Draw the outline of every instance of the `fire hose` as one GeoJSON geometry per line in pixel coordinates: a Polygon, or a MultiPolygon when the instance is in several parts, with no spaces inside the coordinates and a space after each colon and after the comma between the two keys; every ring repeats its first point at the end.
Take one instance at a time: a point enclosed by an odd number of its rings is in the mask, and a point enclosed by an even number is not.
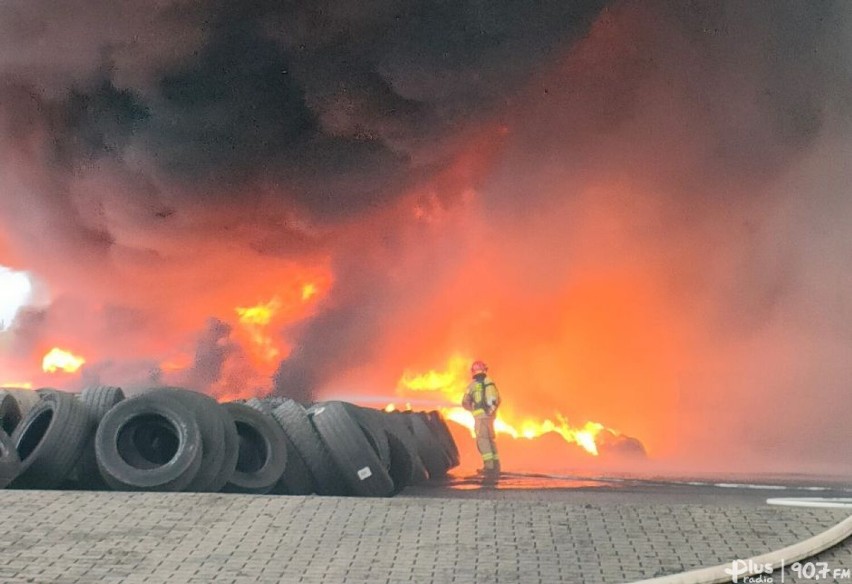
{"type": "MultiPolygon", "coordinates": [[[[842,542],[852,535],[852,515],[832,527],[814,536],[786,547],[749,558],[743,559],[742,563],[748,568],[739,574],[742,577],[758,575],[758,570],[767,565],[776,566],[796,562],[813,556],[842,542]]],[[[637,581],[631,584],[720,584],[732,581],[731,570],[731,563],[692,570],[676,574],[637,581]]],[[[842,508],[852,508],[852,499],[845,498],[835,499],[811,498],[777,498],[767,500],[767,504],[778,505],[842,508]]]]}

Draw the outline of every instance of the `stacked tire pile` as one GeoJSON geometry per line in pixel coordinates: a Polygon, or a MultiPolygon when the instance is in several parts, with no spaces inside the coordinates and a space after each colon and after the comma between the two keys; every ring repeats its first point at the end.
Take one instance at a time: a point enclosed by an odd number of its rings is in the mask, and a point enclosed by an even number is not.
{"type": "Polygon", "coordinates": [[[458,451],[445,422],[439,412],[385,412],[336,401],[305,405],[278,397],[221,404],[205,395],[177,388],[158,388],[127,398],[118,387],[91,387],[76,395],[55,390],[0,390],[0,488],[55,489],[105,489],[135,491],[177,491],[309,495],[393,496],[407,486],[445,475],[448,470],[458,465],[458,451]]]}

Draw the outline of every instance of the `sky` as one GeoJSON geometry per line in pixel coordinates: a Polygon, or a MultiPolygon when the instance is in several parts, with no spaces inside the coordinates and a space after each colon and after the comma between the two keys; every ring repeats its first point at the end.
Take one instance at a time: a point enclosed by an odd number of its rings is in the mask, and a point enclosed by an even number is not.
{"type": "Polygon", "coordinates": [[[642,440],[650,454],[685,464],[700,461],[726,468],[839,468],[849,436],[852,310],[850,201],[852,10],[847,2],[729,1],[281,2],[8,0],[0,8],[0,265],[32,274],[35,299],[0,337],[0,363],[14,381],[32,377],[46,350],[56,345],[86,356],[85,370],[65,384],[116,383],[138,387],[170,381],[222,396],[270,391],[308,401],[335,394],[393,395],[402,372],[441,369],[454,355],[487,359],[509,402],[529,416],[566,415],[577,423],[593,419],[642,440]],[[269,323],[245,325],[236,310],[271,302],[277,307],[269,323]]]}

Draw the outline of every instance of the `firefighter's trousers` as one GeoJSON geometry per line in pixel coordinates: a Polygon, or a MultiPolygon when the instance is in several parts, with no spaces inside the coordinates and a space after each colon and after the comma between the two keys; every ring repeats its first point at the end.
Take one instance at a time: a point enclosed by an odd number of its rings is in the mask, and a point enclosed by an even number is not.
{"type": "Polygon", "coordinates": [[[495,416],[483,414],[475,417],[475,429],[477,447],[482,457],[484,470],[500,471],[500,463],[495,440],[495,433],[494,426],[495,416]]]}

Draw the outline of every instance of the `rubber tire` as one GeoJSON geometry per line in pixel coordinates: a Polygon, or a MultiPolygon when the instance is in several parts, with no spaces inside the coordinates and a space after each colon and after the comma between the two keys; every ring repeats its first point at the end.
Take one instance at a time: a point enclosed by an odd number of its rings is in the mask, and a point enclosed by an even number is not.
{"type": "Polygon", "coordinates": [[[418,443],[412,432],[404,414],[397,412],[385,414],[384,418],[386,431],[393,434],[402,441],[409,453],[412,463],[412,475],[410,484],[417,484],[425,482],[429,479],[429,474],[419,454],[418,443]]]}
{"type": "Polygon", "coordinates": [[[231,415],[222,405],[217,403],[217,408],[223,429],[224,445],[223,449],[224,453],[223,462],[220,472],[212,481],[210,487],[211,491],[219,492],[223,490],[232,477],[235,471],[239,456],[240,440],[235,423],[231,415]]]}
{"type": "Polygon", "coordinates": [[[287,446],[288,457],[287,468],[279,481],[275,486],[271,492],[272,494],[285,495],[299,495],[303,496],[310,495],[315,493],[313,478],[307,465],[292,445],[291,441],[285,437],[285,440],[289,443],[287,446]]]}
{"type": "Polygon", "coordinates": [[[54,391],[44,391],[40,396],[40,402],[31,409],[17,427],[12,437],[18,455],[21,459],[21,472],[11,485],[13,488],[50,489],[60,486],[68,477],[81,457],[87,441],[94,429],[84,406],[70,394],[54,391]]]}
{"type": "Polygon", "coordinates": [[[95,453],[94,438],[96,429],[104,415],[115,405],[125,399],[124,391],[120,387],[104,386],[95,386],[85,388],[78,397],[87,411],[93,430],[85,445],[80,460],[71,474],[69,484],[75,488],[89,490],[103,490],[109,488],[100,474],[95,453]]]}
{"type": "Polygon", "coordinates": [[[237,403],[227,403],[222,406],[227,409],[235,423],[240,439],[240,452],[235,471],[223,490],[226,492],[264,494],[271,492],[286,470],[287,460],[287,451],[284,442],[285,436],[283,431],[273,418],[245,404],[237,403]],[[250,460],[257,456],[263,459],[260,467],[255,469],[246,469],[243,465],[250,464],[250,460]],[[258,449],[258,444],[251,442],[250,438],[261,440],[262,448],[258,449]],[[253,431],[254,436],[249,436],[249,431],[253,431]]]}
{"type": "Polygon", "coordinates": [[[447,425],[442,415],[436,410],[426,413],[426,420],[438,440],[441,444],[447,456],[450,463],[450,469],[458,466],[460,461],[458,448],[454,441],[447,425]]]}
{"type": "Polygon", "coordinates": [[[418,452],[429,474],[430,479],[444,476],[449,468],[450,462],[441,444],[422,414],[418,413],[410,413],[405,415],[410,428],[417,441],[418,452]]]}
{"type": "Polygon", "coordinates": [[[272,409],[273,409],[266,401],[255,398],[251,398],[242,402],[248,406],[263,413],[271,415],[272,409]]]}
{"type": "Polygon", "coordinates": [[[388,472],[394,484],[394,489],[393,494],[397,494],[412,483],[414,472],[413,467],[412,454],[401,439],[393,433],[383,429],[390,449],[391,463],[388,472]]]}
{"type": "Polygon", "coordinates": [[[217,491],[222,488],[214,484],[221,473],[225,455],[224,428],[218,402],[209,396],[182,388],[168,387],[152,389],[151,394],[162,394],[168,399],[179,400],[195,417],[202,437],[201,460],[201,466],[195,477],[183,490],[187,492],[206,492],[217,491]]]}
{"type": "Polygon", "coordinates": [[[367,408],[363,408],[346,402],[339,402],[344,404],[350,414],[358,423],[371,445],[373,447],[386,469],[390,469],[391,459],[391,454],[390,449],[383,425],[377,417],[380,415],[380,411],[367,408]]]}
{"type": "Polygon", "coordinates": [[[326,445],[343,476],[355,494],[363,496],[381,497],[394,495],[394,484],[384,465],[369,442],[357,420],[350,414],[346,404],[339,402],[326,402],[308,409],[312,422],[326,445]]]}
{"type": "Polygon", "coordinates": [[[18,402],[12,394],[5,390],[0,390],[0,431],[4,432],[8,435],[12,434],[22,418],[21,411],[18,402]]]}
{"type": "Polygon", "coordinates": [[[272,396],[270,397],[263,398],[259,400],[268,405],[271,410],[273,410],[291,399],[278,396],[272,396]]]}
{"type": "MultiPolygon", "coordinates": [[[[314,493],[313,479],[307,465],[282,427],[283,443],[287,451],[287,463],[283,475],[269,493],[283,495],[309,495],[314,493]]],[[[253,398],[246,401],[245,404],[270,417],[280,426],[278,418],[273,415],[273,411],[267,402],[253,398]]]]}
{"type": "Polygon", "coordinates": [[[0,430],[0,489],[4,489],[20,474],[21,468],[21,463],[12,440],[4,431],[0,430]]]}
{"type": "Polygon", "coordinates": [[[23,389],[8,388],[4,390],[12,395],[18,403],[22,418],[25,417],[30,410],[37,405],[40,400],[41,396],[39,392],[44,391],[58,391],[54,389],[45,388],[39,390],[23,389]]]}
{"type": "Polygon", "coordinates": [[[342,496],[352,494],[348,486],[330,453],[314,427],[307,412],[301,404],[286,398],[281,404],[273,410],[273,416],[278,422],[307,466],[313,480],[314,490],[318,495],[342,496]]]}
{"type": "MultiPolygon", "coordinates": [[[[95,447],[98,466],[105,481],[113,490],[171,492],[181,491],[192,482],[201,467],[202,459],[202,437],[196,418],[189,409],[180,402],[165,394],[153,392],[126,399],[112,408],[102,419],[95,436],[95,447]],[[157,423],[167,422],[177,439],[177,444],[174,454],[167,462],[160,464],[149,461],[138,450],[137,445],[124,442],[120,445],[122,429],[132,429],[132,422],[141,424],[147,416],[158,416],[157,423]],[[136,465],[131,464],[126,458],[134,460],[136,465]]],[[[148,427],[155,427],[152,421],[148,421],[148,427]]]]}
{"type": "Polygon", "coordinates": [[[87,411],[99,422],[108,411],[126,398],[122,388],[110,386],[92,386],[84,389],[80,394],[79,398],[86,407],[87,411]]]}

